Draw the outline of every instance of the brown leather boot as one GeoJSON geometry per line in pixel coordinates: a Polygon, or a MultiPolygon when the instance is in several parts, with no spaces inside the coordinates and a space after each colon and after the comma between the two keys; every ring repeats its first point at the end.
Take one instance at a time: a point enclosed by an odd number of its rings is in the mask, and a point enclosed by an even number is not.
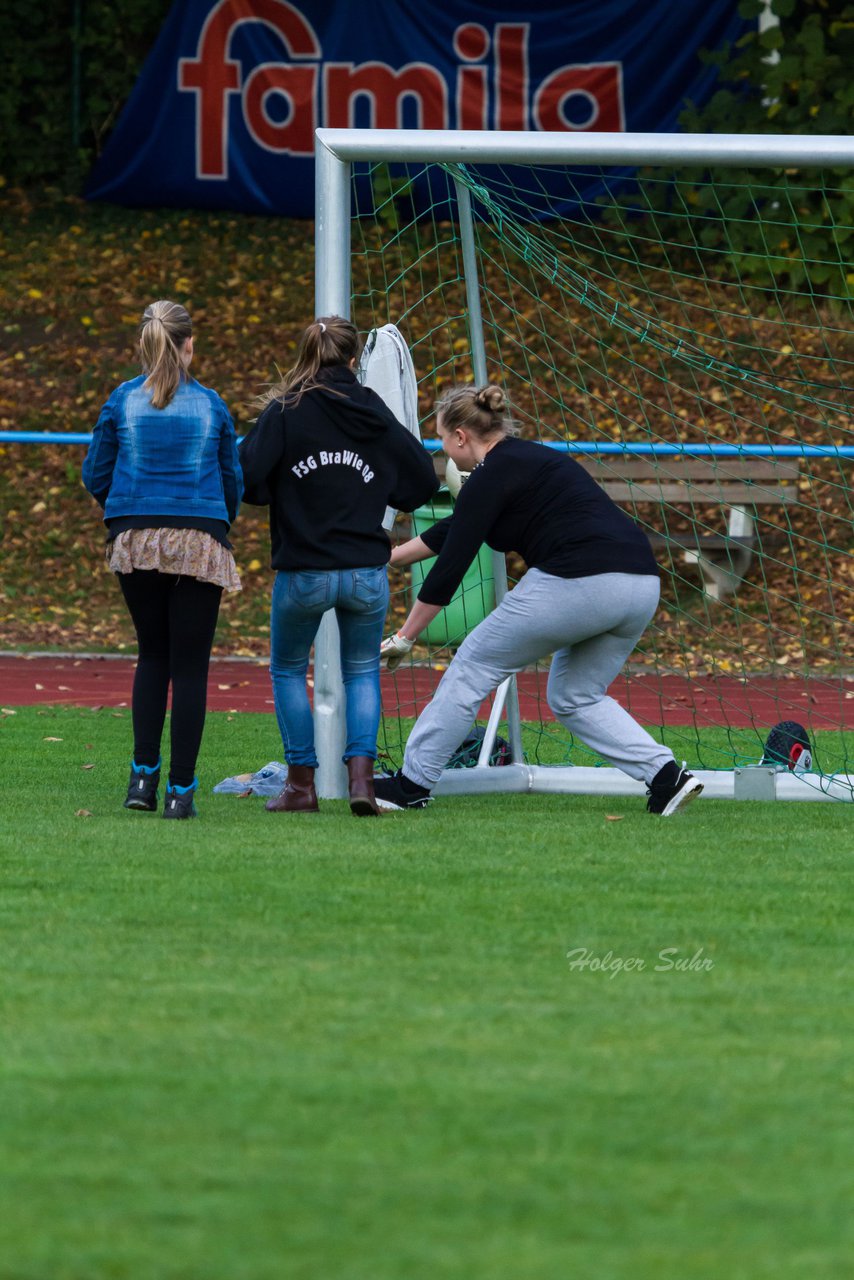
{"type": "Polygon", "coordinates": [[[319,808],[314,783],[315,767],[289,765],[286,784],[278,796],[265,802],[265,810],[272,812],[317,812],[319,808]]]}
{"type": "Polygon", "coordinates": [[[352,813],[356,816],[382,816],[375,799],[373,779],[375,761],[369,757],[352,757],[347,762],[349,781],[349,800],[352,813]]]}

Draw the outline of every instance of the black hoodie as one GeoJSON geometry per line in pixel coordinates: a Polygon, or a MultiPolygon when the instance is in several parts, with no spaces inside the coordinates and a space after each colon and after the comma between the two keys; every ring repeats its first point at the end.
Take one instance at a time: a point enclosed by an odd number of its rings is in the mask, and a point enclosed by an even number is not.
{"type": "Polygon", "coordinates": [[[428,501],[439,487],[431,459],[420,443],[396,419],[375,391],[360,385],[350,368],[338,366],[321,370],[319,379],[324,384],[305,392],[296,406],[284,408],[279,400],[268,405],[239,447],[245,487],[243,502],[270,506],[272,567],[281,570],[365,568],[386,564],[390,557],[390,540],[381,523],[387,506],[408,512],[428,501]]]}

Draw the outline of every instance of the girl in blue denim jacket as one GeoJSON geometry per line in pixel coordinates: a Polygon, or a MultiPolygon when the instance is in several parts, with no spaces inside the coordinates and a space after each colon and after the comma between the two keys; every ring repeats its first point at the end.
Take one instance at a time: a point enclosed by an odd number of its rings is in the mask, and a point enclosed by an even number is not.
{"type": "Polygon", "coordinates": [[[83,484],[102,506],[108,531],[108,563],[117,576],[138,637],[139,655],[133,690],[134,751],[125,808],[155,812],[161,764],[160,747],[170,683],[172,687],[171,754],[163,817],[195,817],[196,765],[205,721],[208,666],[222,592],[241,590],[227,533],[238,512],[243,486],[232,419],[221,397],[188,375],[193,353],[192,321],[185,308],[163,299],[146,307],[140,332],[142,375],[117,387],[101,411],[83,467],[83,484]]]}

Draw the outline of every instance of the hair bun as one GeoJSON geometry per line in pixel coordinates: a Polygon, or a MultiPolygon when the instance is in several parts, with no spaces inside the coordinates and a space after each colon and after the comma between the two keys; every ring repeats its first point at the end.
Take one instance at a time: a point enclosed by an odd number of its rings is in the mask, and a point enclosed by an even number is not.
{"type": "Polygon", "coordinates": [[[477,391],[474,399],[477,406],[482,409],[492,413],[500,413],[505,410],[507,403],[504,391],[499,387],[491,384],[481,388],[477,391]]]}

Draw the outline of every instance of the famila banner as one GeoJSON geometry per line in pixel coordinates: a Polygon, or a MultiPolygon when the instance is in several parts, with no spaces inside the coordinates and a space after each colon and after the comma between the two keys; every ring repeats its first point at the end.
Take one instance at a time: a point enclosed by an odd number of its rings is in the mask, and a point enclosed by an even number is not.
{"type": "Polygon", "coordinates": [[[88,184],[88,197],[125,204],[200,207],[311,217],[314,211],[314,131],[319,127],[581,131],[675,131],[686,99],[700,105],[713,90],[714,74],[700,59],[700,50],[737,39],[747,27],[731,0],[566,0],[559,4],[460,3],[456,0],[302,0],[177,0],[88,184]]]}

